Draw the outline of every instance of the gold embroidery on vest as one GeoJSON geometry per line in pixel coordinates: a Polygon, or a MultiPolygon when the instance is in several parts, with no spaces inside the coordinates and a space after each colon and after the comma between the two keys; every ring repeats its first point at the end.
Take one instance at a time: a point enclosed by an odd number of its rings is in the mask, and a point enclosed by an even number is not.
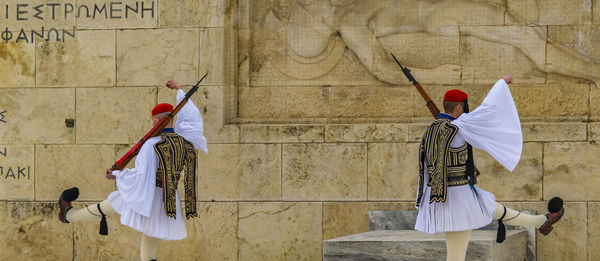
{"type": "Polygon", "coordinates": [[[161,187],[163,194],[163,199],[166,215],[176,219],[176,211],[177,207],[176,202],[178,182],[181,176],[181,172],[185,169],[185,177],[184,181],[185,193],[185,214],[186,218],[197,217],[196,204],[196,186],[195,182],[196,160],[196,151],[192,143],[186,140],[182,137],[174,133],[161,133],[162,140],[155,144],[154,148],[159,159],[159,164],[156,176],[156,186],[161,187]]]}
{"type": "Polygon", "coordinates": [[[427,185],[431,187],[430,203],[435,201],[440,202],[445,202],[447,194],[447,187],[469,184],[466,178],[467,147],[466,144],[458,148],[451,148],[450,144],[458,132],[458,127],[452,125],[448,119],[436,119],[426,131],[423,137],[419,150],[419,180],[417,202],[417,206],[419,206],[423,195],[423,187],[427,185]],[[429,175],[428,183],[424,185],[424,171],[426,167],[429,175]]]}

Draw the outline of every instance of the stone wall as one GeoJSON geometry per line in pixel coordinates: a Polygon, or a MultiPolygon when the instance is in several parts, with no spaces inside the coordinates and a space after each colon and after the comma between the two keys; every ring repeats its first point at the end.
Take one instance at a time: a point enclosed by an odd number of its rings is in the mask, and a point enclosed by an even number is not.
{"type": "Polygon", "coordinates": [[[514,75],[511,91],[521,118],[525,145],[520,163],[511,174],[484,152],[476,151],[476,164],[482,172],[480,185],[511,207],[545,212],[546,201],[555,195],[565,198],[567,213],[549,237],[537,237],[538,260],[594,260],[600,253],[598,243],[600,208],[596,191],[600,132],[600,0],[493,0],[485,1],[347,0],[195,0],[167,1],[151,0],[93,1],[55,0],[58,6],[41,5],[43,20],[34,17],[39,0],[21,1],[29,6],[17,7],[14,1],[0,0],[0,115],[0,224],[0,260],[135,260],[138,255],[140,234],[120,225],[116,216],[109,219],[110,236],[98,236],[98,223],[63,224],[58,221],[56,200],[63,189],[77,185],[81,191],[79,206],[103,200],[116,187],[103,173],[150,128],[149,111],[158,102],[174,102],[174,93],[162,85],[171,78],[190,88],[206,71],[209,75],[193,99],[203,113],[209,154],[200,156],[198,164],[199,218],[187,222],[189,238],[178,242],[161,242],[158,259],[183,260],[321,260],[321,241],[368,230],[368,210],[412,210],[416,182],[418,141],[431,118],[419,94],[402,75],[388,53],[393,52],[414,74],[438,105],[444,92],[457,87],[469,93],[472,109],[480,103],[493,83],[505,74],[514,75]],[[77,10],[89,5],[91,18],[77,10]],[[46,29],[43,39],[30,32],[46,29]],[[47,30],[56,29],[59,40],[47,30]],[[137,5],[142,9],[135,13],[130,9],[137,5]],[[93,10],[105,4],[105,11],[93,10]],[[75,120],[70,127],[65,120],[75,120]]]}

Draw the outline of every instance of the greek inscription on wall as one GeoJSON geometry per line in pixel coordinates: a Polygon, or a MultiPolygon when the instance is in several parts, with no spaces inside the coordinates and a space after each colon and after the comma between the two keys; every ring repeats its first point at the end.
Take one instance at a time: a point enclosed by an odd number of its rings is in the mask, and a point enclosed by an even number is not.
{"type": "Polygon", "coordinates": [[[2,178],[7,179],[19,180],[24,179],[29,180],[30,178],[30,166],[15,166],[17,167],[8,166],[10,167],[0,166],[0,177],[4,177],[2,178]]]}
{"type": "Polygon", "coordinates": [[[0,122],[5,123],[6,123],[5,117],[4,113],[8,112],[5,110],[1,110],[0,108],[0,122]]]}
{"type": "Polygon", "coordinates": [[[34,155],[34,146],[22,146],[0,145],[0,200],[32,200],[34,196],[34,182],[35,178],[34,155]]]}
{"type": "Polygon", "coordinates": [[[71,3],[50,3],[36,4],[25,1],[21,3],[0,5],[0,20],[11,21],[16,22],[16,25],[0,28],[0,39],[6,43],[13,41],[17,43],[21,42],[34,43],[37,36],[46,41],[63,41],[75,38],[77,29],[76,25],[68,26],[54,27],[51,25],[43,24],[34,28],[25,27],[32,22],[52,22],[56,20],[72,20],[75,18],[83,17],[95,20],[97,19],[109,19],[113,20],[134,18],[139,19],[152,19],[156,17],[158,5],[154,0],[150,1],[138,1],[131,3],[124,3],[120,1],[98,1],[91,5],[81,4],[75,5],[71,3]]]}
{"type": "MultiPolygon", "coordinates": [[[[31,167],[29,166],[10,166],[0,165],[0,177],[4,178],[5,179],[9,179],[18,180],[25,179],[29,180],[30,179],[31,171],[31,167]]],[[[2,149],[0,149],[0,155],[5,156],[3,157],[8,157],[7,148],[5,147],[2,149]]]]}
{"type": "Polygon", "coordinates": [[[60,29],[52,28],[47,30],[43,27],[39,30],[26,30],[22,28],[21,29],[18,34],[14,34],[6,27],[0,34],[0,39],[7,43],[13,39],[16,43],[22,42],[29,43],[34,43],[36,36],[47,41],[52,41],[52,40],[64,42],[67,36],[70,36],[71,38],[75,38],[76,31],[76,27],[73,27],[71,31],[64,29],[60,29]]]}

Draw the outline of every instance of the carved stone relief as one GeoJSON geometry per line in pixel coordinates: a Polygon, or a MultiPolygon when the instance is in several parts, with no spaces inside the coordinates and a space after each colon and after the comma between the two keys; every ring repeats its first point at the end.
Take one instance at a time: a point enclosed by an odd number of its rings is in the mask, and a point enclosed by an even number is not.
{"type": "MultiPolygon", "coordinates": [[[[240,10],[246,13],[240,23],[243,34],[241,59],[250,65],[240,72],[240,79],[247,79],[248,87],[339,86],[355,86],[408,85],[409,83],[389,54],[394,53],[421,83],[451,85],[482,83],[491,84],[507,73],[513,74],[517,83],[547,83],[549,78],[564,76],[586,82],[600,83],[600,59],[592,42],[598,32],[598,26],[588,26],[579,30],[588,41],[579,49],[565,46],[564,42],[579,36],[567,34],[572,28],[557,28],[548,24],[564,24],[551,17],[560,12],[564,3],[553,5],[528,1],[486,1],[464,0],[457,1],[375,0],[281,0],[259,1],[249,0],[240,10]],[[548,32],[557,36],[550,39],[548,32]]],[[[570,4],[579,6],[565,9],[567,13],[560,15],[571,24],[591,24],[592,6],[583,0],[568,0],[570,4]]],[[[254,114],[241,110],[238,116],[254,114]]],[[[240,102],[245,103],[244,96],[239,96],[240,102]]],[[[286,115],[273,115],[274,118],[282,118],[286,115]]]]}

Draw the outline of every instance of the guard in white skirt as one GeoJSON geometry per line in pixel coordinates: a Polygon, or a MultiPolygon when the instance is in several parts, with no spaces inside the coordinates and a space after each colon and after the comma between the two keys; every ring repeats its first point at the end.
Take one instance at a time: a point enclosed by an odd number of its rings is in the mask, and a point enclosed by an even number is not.
{"type": "MultiPolygon", "coordinates": [[[[203,125],[201,113],[192,101],[188,100],[179,112],[175,124],[171,122],[165,127],[160,136],[150,138],[143,144],[135,161],[135,168],[121,170],[106,170],[106,176],[110,179],[115,179],[118,190],[111,193],[105,201],[78,210],[72,209],[71,202],[77,198],[79,193],[77,188],[72,188],[64,191],[59,198],[60,211],[59,218],[62,222],[67,223],[85,220],[90,221],[101,221],[100,234],[107,234],[105,215],[118,213],[122,224],[142,233],[140,256],[143,261],[156,260],[156,250],[160,240],[180,240],[187,237],[183,212],[177,186],[181,172],[185,169],[184,185],[185,189],[185,218],[196,217],[196,148],[207,153],[207,142],[203,134],[203,125]]],[[[173,105],[163,103],[154,107],[152,111],[152,119],[154,126],[173,110],[173,105]]],[[[166,84],[168,88],[177,90],[177,103],[181,102],[186,95],[177,83],[169,80],[166,84]]]]}
{"type": "Polygon", "coordinates": [[[419,151],[419,181],[416,205],[418,209],[418,216],[414,229],[427,233],[445,232],[447,251],[447,260],[464,260],[471,230],[477,229],[487,225],[494,220],[498,220],[499,225],[497,242],[501,243],[505,237],[504,224],[519,226],[537,227],[542,234],[547,235],[564,213],[563,203],[561,199],[556,197],[550,200],[547,215],[528,215],[503,206],[495,201],[494,195],[475,186],[477,174],[474,167],[471,146],[486,151],[508,170],[513,171],[521,156],[523,142],[519,116],[508,86],[512,80],[511,76],[507,75],[493,86],[480,106],[469,113],[467,94],[459,90],[449,90],[444,97],[444,110],[425,132],[419,151]]]}

